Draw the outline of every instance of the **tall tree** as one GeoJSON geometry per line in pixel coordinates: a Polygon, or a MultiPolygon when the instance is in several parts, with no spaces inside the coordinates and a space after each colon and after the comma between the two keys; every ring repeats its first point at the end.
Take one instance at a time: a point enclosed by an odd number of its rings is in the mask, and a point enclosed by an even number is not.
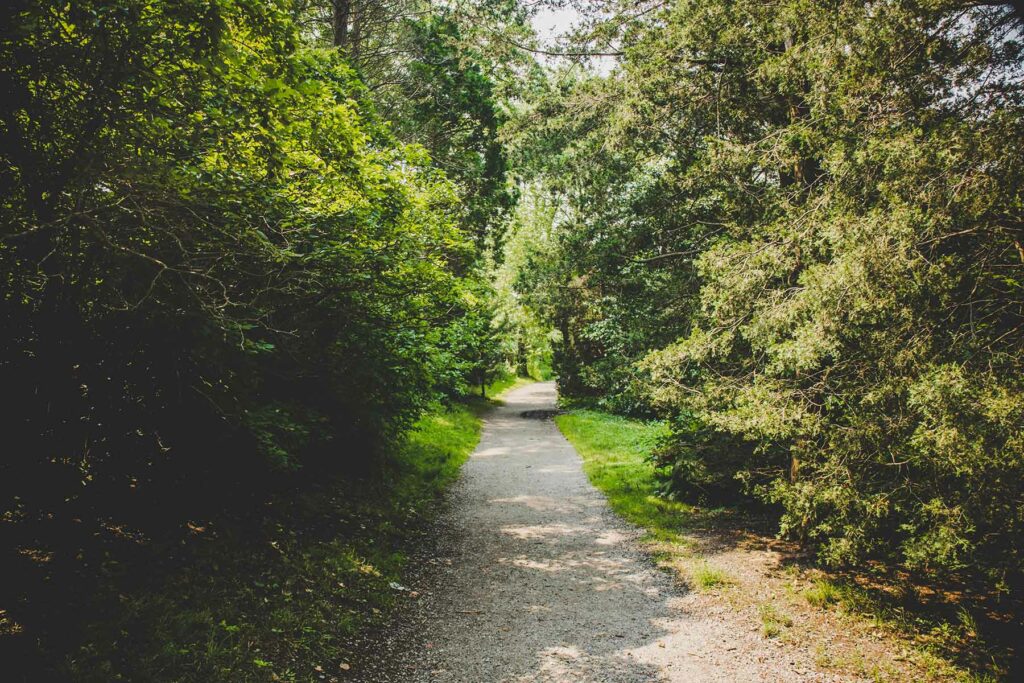
{"type": "Polygon", "coordinates": [[[563,386],[624,410],[659,410],[676,423],[674,444],[663,450],[663,467],[677,491],[706,498],[748,492],[782,506],[782,531],[815,546],[823,559],[837,564],[880,555],[915,568],[985,567],[996,577],[1021,574],[1024,446],[1019,437],[1024,421],[1021,223],[1021,47],[1018,15],[1010,3],[943,2],[829,3],[796,0],[779,4],[690,2],[657,6],[641,16],[612,7],[605,36],[614,36],[623,64],[606,77],[558,81],[519,118],[525,147],[545,151],[541,172],[559,178],[568,207],[559,276],[567,315],[560,357],[563,386]]]}

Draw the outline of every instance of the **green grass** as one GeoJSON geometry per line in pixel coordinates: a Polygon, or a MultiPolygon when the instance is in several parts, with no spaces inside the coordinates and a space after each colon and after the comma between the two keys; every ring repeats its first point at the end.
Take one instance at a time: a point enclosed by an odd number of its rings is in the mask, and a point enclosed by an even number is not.
{"type": "Polygon", "coordinates": [[[513,374],[509,374],[501,377],[490,383],[486,388],[486,395],[488,399],[498,399],[501,394],[516,388],[530,384],[536,381],[534,378],[523,377],[513,374]]]}
{"type": "Polygon", "coordinates": [[[695,589],[707,591],[719,589],[735,582],[725,571],[700,560],[693,552],[693,543],[685,534],[695,526],[706,521],[709,514],[685,503],[668,500],[658,495],[658,482],[655,469],[650,457],[662,437],[667,434],[667,427],[659,422],[642,422],[597,411],[580,409],[556,417],[556,424],[581,455],[585,472],[592,483],[605,494],[613,510],[628,521],[644,529],[654,557],[664,565],[683,558],[689,567],[690,582],[695,589]]]}
{"type": "Polygon", "coordinates": [[[403,451],[397,459],[400,475],[397,479],[400,500],[431,498],[441,491],[458,476],[460,468],[479,441],[481,424],[479,417],[485,407],[478,403],[468,404],[455,404],[447,409],[438,409],[422,417],[410,431],[403,451]]]}
{"type": "Polygon", "coordinates": [[[167,548],[162,561],[176,569],[154,571],[131,582],[113,580],[93,602],[106,607],[87,628],[84,643],[58,666],[60,675],[71,680],[280,681],[330,680],[349,664],[356,635],[384,619],[389,609],[401,600],[416,599],[401,584],[408,561],[406,550],[423,537],[425,520],[436,510],[436,502],[479,440],[481,402],[437,409],[418,421],[383,473],[358,486],[346,480],[324,481],[303,495],[270,499],[263,519],[243,528],[204,526],[186,549],[167,548]]]}
{"type": "Polygon", "coordinates": [[[696,587],[702,590],[712,590],[732,583],[731,577],[721,569],[711,566],[707,562],[703,562],[692,571],[693,582],[696,587]]]}
{"type": "Polygon", "coordinates": [[[693,521],[694,508],[687,504],[668,500],[657,495],[658,484],[650,455],[660,439],[667,434],[667,426],[658,422],[642,422],[591,410],[575,410],[567,414],[556,416],[556,422],[562,432],[581,455],[585,472],[592,483],[606,495],[613,510],[630,522],[645,529],[650,540],[668,541],[684,545],[689,543],[681,534],[693,521]]]}
{"type": "Polygon", "coordinates": [[[832,581],[824,580],[817,580],[812,587],[806,590],[803,594],[806,600],[812,605],[819,607],[824,607],[841,601],[845,592],[842,587],[832,581]]]}
{"type": "MultiPolygon", "coordinates": [[[[579,409],[555,418],[560,429],[581,455],[587,476],[607,497],[615,513],[645,530],[653,556],[659,561],[687,572],[695,589],[713,590],[732,583],[731,577],[700,558],[686,532],[716,523],[727,510],[706,510],[659,497],[655,468],[649,457],[667,428],[659,423],[634,420],[591,410],[579,409]]],[[[923,680],[952,680],[979,681],[996,680],[1004,674],[1005,651],[988,647],[977,634],[982,630],[972,612],[962,609],[957,614],[928,616],[923,608],[892,603],[847,580],[818,578],[812,586],[792,596],[820,609],[836,609],[851,618],[904,638],[907,656],[923,674],[923,680]],[[962,659],[964,667],[950,663],[962,659]]],[[[762,634],[769,638],[779,637],[792,625],[792,619],[769,604],[759,608],[762,634]]],[[[875,662],[858,665],[845,655],[822,651],[818,656],[830,666],[852,667],[884,677],[884,671],[875,662]]],[[[801,571],[794,565],[786,572],[794,579],[801,571]]]]}
{"type": "Polygon", "coordinates": [[[793,625],[793,620],[787,615],[781,612],[773,605],[769,603],[765,603],[760,606],[758,611],[762,622],[762,635],[767,638],[775,638],[781,635],[785,630],[793,625]]]}
{"type": "MultiPolygon", "coordinates": [[[[495,379],[485,386],[486,401],[494,401],[500,398],[500,395],[513,389],[538,381],[538,378],[532,377],[524,377],[511,372],[503,374],[495,379]]],[[[480,395],[480,385],[470,385],[465,390],[463,398],[471,403],[481,400],[480,395]]]]}

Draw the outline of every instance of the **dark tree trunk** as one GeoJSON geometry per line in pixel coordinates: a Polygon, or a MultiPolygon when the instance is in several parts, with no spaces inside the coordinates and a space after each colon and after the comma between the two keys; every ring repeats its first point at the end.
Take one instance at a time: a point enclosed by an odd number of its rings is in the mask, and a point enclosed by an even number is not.
{"type": "Polygon", "coordinates": [[[349,38],[348,33],[351,10],[351,0],[333,0],[333,20],[334,38],[333,42],[335,47],[348,48],[349,38]]]}
{"type": "Polygon", "coordinates": [[[359,51],[361,39],[361,26],[363,22],[362,14],[365,6],[361,7],[357,4],[350,9],[352,26],[350,45],[350,55],[353,66],[357,66],[359,59],[359,51]]]}

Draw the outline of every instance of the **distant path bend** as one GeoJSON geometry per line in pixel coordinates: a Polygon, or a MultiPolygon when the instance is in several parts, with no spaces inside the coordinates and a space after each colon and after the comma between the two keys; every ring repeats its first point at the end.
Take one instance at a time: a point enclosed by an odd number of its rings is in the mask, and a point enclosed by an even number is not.
{"type": "Polygon", "coordinates": [[[481,442],[467,464],[438,532],[443,535],[438,551],[412,587],[422,596],[400,612],[394,625],[372,647],[372,660],[352,667],[347,680],[411,683],[426,681],[470,683],[591,683],[835,680],[786,661],[750,628],[741,630],[722,613],[693,613],[684,589],[649,562],[636,544],[637,531],[612,514],[604,497],[585,478],[578,455],[550,419],[523,418],[523,412],[555,409],[555,384],[539,383],[513,390],[486,419],[481,442]]]}

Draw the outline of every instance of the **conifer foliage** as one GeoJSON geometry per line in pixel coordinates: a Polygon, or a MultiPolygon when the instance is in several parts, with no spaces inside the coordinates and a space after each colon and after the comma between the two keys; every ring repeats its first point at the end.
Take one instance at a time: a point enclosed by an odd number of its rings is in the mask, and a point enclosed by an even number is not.
{"type": "Polygon", "coordinates": [[[569,207],[561,228],[559,268],[548,268],[548,311],[564,336],[557,354],[563,390],[621,411],[665,415],[676,427],[658,456],[669,492],[705,502],[748,494],[779,508],[782,533],[810,544],[828,563],[843,564],[881,556],[917,569],[985,568],[997,583],[1024,569],[1024,275],[1021,17],[1010,3],[790,1],[767,3],[693,0],[633,8],[610,6],[582,38],[615,42],[624,57],[608,76],[581,78],[570,70],[522,112],[517,125],[524,153],[569,207]]]}

